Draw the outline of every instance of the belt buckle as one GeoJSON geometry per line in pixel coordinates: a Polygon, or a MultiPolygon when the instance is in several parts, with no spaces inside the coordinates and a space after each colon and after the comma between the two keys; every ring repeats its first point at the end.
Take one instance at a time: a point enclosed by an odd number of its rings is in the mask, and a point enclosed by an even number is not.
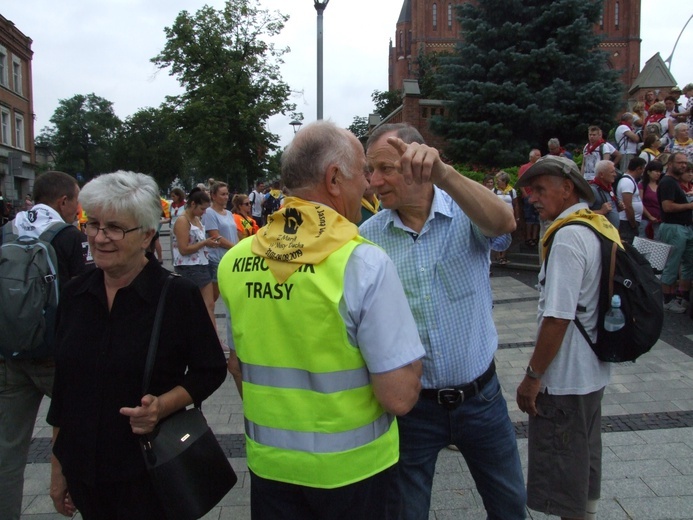
{"type": "Polygon", "coordinates": [[[437,391],[437,402],[442,405],[449,409],[453,409],[460,405],[464,400],[464,394],[461,390],[452,388],[444,388],[437,391]]]}

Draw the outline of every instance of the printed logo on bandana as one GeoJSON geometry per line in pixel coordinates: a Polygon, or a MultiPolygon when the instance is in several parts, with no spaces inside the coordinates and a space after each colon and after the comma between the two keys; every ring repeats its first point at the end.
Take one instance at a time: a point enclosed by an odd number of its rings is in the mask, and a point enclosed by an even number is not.
{"type": "Polygon", "coordinates": [[[38,216],[36,211],[32,210],[29,210],[27,213],[27,219],[32,223],[36,222],[38,216]]]}
{"type": "Polygon", "coordinates": [[[302,225],[303,221],[301,214],[297,209],[293,208],[287,208],[283,215],[285,220],[284,229],[284,233],[294,235],[298,232],[298,228],[302,225]]]}

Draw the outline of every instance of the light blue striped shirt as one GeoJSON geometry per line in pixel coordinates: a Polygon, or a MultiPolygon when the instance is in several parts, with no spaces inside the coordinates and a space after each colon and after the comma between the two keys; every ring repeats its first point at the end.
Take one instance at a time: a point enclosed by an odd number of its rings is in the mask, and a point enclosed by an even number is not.
{"type": "Polygon", "coordinates": [[[434,196],[430,213],[416,240],[411,235],[416,233],[403,224],[396,211],[382,210],[360,226],[360,234],[381,246],[394,261],[426,352],[423,362],[422,388],[440,388],[467,383],[479,377],[490,365],[497,347],[498,338],[492,315],[492,295],[489,278],[489,260],[490,242],[462,211],[447,193],[434,186],[434,196]]]}

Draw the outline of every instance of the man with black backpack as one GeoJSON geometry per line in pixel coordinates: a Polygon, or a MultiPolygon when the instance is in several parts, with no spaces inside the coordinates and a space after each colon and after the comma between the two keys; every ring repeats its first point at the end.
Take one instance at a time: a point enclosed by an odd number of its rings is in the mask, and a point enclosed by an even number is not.
{"type": "Polygon", "coordinates": [[[0,517],[4,520],[20,520],[25,467],[35,421],[43,395],[51,396],[54,371],[54,357],[50,315],[57,305],[57,294],[62,284],[85,271],[86,252],[85,241],[78,229],[70,224],[76,219],[79,189],[76,179],[66,173],[51,171],[39,175],[34,184],[35,204],[31,210],[18,213],[14,220],[3,226],[0,271],[0,328],[3,332],[0,337],[0,474],[3,490],[0,494],[0,517]],[[41,275],[43,286],[36,285],[35,278],[10,289],[13,262],[31,264],[31,269],[43,266],[52,267],[53,259],[57,260],[50,273],[41,275]],[[12,315],[37,306],[45,304],[45,319],[15,319],[12,315]],[[37,286],[35,293],[27,293],[27,288],[37,286]],[[31,253],[30,260],[23,257],[22,252],[31,253]],[[35,302],[31,300],[47,298],[49,302],[35,302]],[[23,337],[31,339],[24,342],[23,337]]]}
{"type": "Polygon", "coordinates": [[[582,225],[564,225],[569,220],[589,219],[613,241],[619,241],[617,230],[602,216],[589,211],[586,202],[594,202],[594,194],[573,161],[560,157],[545,156],[529,169],[516,185],[520,187],[530,186],[532,190],[531,202],[535,205],[542,220],[554,221],[544,236],[542,253],[546,254],[548,243],[552,241],[550,257],[542,266],[540,274],[539,327],[535,348],[526,371],[526,375],[516,391],[519,409],[529,414],[529,460],[527,484],[528,507],[547,514],[570,518],[594,519],[600,492],[601,468],[601,444],[600,429],[602,396],[610,378],[610,364],[600,361],[573,321],[579,312],[581,322],[592,341],[596,341],[599,312],[598,307],[602,258],[599,238],[595,232],[582,225]]]}

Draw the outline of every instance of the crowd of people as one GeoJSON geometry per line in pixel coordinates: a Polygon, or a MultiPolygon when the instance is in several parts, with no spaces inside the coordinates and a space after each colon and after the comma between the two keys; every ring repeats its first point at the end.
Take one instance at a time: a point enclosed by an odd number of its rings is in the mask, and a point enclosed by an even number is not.
{"type": "Polygon", "coordinates": [[[8,225],[14,233],[36,236],[52,221],[72,223],[83,211],[82,233],[73,225],[55,241],[61,290],[53,342],[32,353],[0,360],[18,383],[0,385],[0,472],[8,490],[0,495],[0,518],[19,519],[24,468],[39,403],[44,395],[53,397],[47,419],[53,427],[51,496],[58,512],[69,517],[78,509],[84,518],[163,518],[162,507],[146,471],[137,440],[167,417],[212,395],[229,371],[243,400],[253,519],[353,518],[422,520],[428,518],[435,467],[441,449],[458,449],[469,468],[489,519],[525,519],[526,507],[565,518],[596,519],[601,477],[601,402],[612,365],[599,360],[572,322],[578,317],[591,338],[596,336],[599,276],[602,268],[598,237],[584,226],[563,226],[566,222],[590,218],[605,236],[619,244],[649,237],[672,247],[661,278],[665,309],[677,313],[687,310],[693,269],[693,141],[690,134],[692,83],[681,91],[690,100],[685,108],[671,92],[661,104],[651,95],[622,116],[611,143],[592,125],[581,154],[573,154],[552,137],[545,156],[533,148],[513,188],[510,175],[502,170],[479,183],[459,174],[407,123],[380,125],[363,146],[352,134],[325,120],[306,125],[282,154],[282,178],[268,188],[259,180],[250,193],[231,193],[228,184],[211,179],[187,193],[176,187],[163,204],[156,183],[146,175],[124,171],[100,175],[80,189],[72,176],[47,172],[35,182],[33,202],[8,225]],[[553,251],[540,267],[537,340],[515,398],[520,409],[529,415],[529,462],[526,482],[494,359],[498,344],[489,274],[491,260],[507,264],[506,252],[519,225],[526,245],[533,248],[550,236],[553,251]],[[167,297],[159,349],[150,388],[143,393],[141,383],[159,295],[169,275],[152,248],[162,220],[170,220],[174,279],[167,297]],[[230,314],[230,335],[222,341],[217,335],[214,307],[220,295],[230,314]],[[257,341],[263,329],[282,332],[269,341],[257,341]]]}

